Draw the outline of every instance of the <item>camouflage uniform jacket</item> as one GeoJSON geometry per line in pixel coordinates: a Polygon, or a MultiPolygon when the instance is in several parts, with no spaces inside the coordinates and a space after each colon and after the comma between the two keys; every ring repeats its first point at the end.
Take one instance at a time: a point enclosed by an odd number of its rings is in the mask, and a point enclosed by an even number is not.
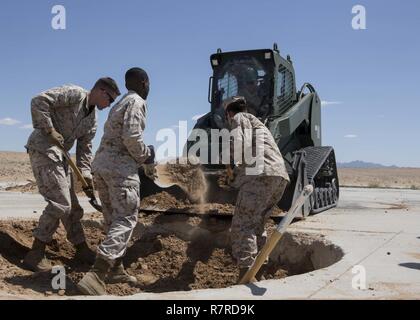
{"type": "Polygon", "coordinates": [[[233,117],[231,127],[232,131],[232,148],[231,155],[235,162],[235,179],[234,186],[239,187],[246,181],[256,176],[279,176],[290,182],[290,180],[281,153],[271,133],[265,125],[254,116],[248,113],[239,112],[233,117]],[[249,158],[247,159],[247,155],[258,159],[255,163],[250,163],[249,158]],[[253,167],[255,170],[249,171],[247,170],[253,167]],[[235,153],[242,156],[241,157],[235,156],[235,153]]]}
{"type": "Polygon", "coordinates": [[[31,111],[34,130],[29,139],[25,147],[39,152],[45,155],[55,162],[62,161],[63,157],[62,153],[57,146],[53,145],[49,139],[45,129],[53,128],[63,136],[65,149],[69,151],[77,139],[76,154],[77,165],[85,177],[91,177],[92,145],[92,140],[95,135],[97,127],[97,115],[95,106],[90,106],[88,99],[88,91],[80,87],[73,85],[66,85],[59,87],[50,89],[34,97],[31,102],[31,111]]]}
{"type": "Polygon", "coordinates": [[[93,164],[93,172],[99,171],[111,173],[129,180],[139,181],[138,173],[138,169],[151,154],[149,148],[143,143],[143,132],[145,128],[145,124],[147,109],[146,101],[133,91],[129,91],[111,110],[104,128],[104,134],[102,138],[100,146],[96,154],[93,164]]]}

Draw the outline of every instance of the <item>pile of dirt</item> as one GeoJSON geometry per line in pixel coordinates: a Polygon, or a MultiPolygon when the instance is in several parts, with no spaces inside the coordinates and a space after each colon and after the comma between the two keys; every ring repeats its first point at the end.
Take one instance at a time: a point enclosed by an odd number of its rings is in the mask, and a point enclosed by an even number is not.
{"type": "MultiPolygon", "coordinates": [[[[229,246],[225,243],[214,241],[212,234],[217,235],[228,231],[231,222],[225,220],[215,219],[207,221],[196,217],[187,217],[183,215],[142,215],[124,259],[124,264],[130,274],[135,276],[139,282],[134,286],[126,284],[113,284],[107,286],[108,295],[129,295],[141,292],[160,292],[227,287],[235,284],[238,277],[238,270],[230,254],[229,246]],[[186,240],[181,233],[176,233],[161,227],[169,223],[180,223],[189,230],[198,227],[208,232],[208,236],[199,235],[191,240],[186,240]]],[[[60,293],[52,289],[51,282],[54,275],[49,273],[33,273],[25,269],[22,262],[32,243],[32,230],[36,225],[36,221],[0,221],[0,292],[23,295],[36,296],[78,295],[79,293],[75,285],[89,269],[88,265],[73,260],[74,248],[66,239],[64,228],[59,228],[47,250],[47,257],[56,265],[65,266],[67,278],[67,286],[65,292],[60,293]]],[[[103,231],[92,223],[84,222],[84,228],[88,243],[94,250],[104,237],[103,231]]],[[[266,276],[266,278],[282,278],[288,275],[280,266],[275,266],[266,276]]]]}
{"type": "Polygon", "coordinates": [[[164,191],[144,198],[141,201],[141,209],[147,210],[155,209],[160,211],[179,212],[203,213],[224,214],[233,214],[234,206],[230,204],[208,203],[197,204],[193,204],[187,199],[177,199],[172,195],[164,191]]]}
{"type": "Polygon", "coordinates": [[[167,163],[165,169],[171,177],[187,194],[189,198],[192,203],[203,203],[205,200],[205,196],[207,189],[207,184],[204,173],[200,165],[192,165],[190,162],[177,160],[177,163],[167,163]]]}
{"type": "MultiPolygon", "coordinates": [[[[209,203],[193,204],[187,199],[177,199],[172,195],[164,191],[153,195],[146,197],[141,200],[141,210],[151,210],[173,212],[181,212],[195,214],[207,214],[221,216],[225,215],[231,217],[234,213],[235,205],[227,203],[209,203]]],[[[284,216],[284,211],[276,206],[270,216],[274,217],[284,216]]]]}
{"type": "Polygon", "coordinates": [[[420,168],[338,168],[339,180],[342,187],[346,186],[353,187],[384,188],[400,188],[416,190],[420,190],[420,168]]]}
{"type": "Polygon", "coordinates": [[[143,209],[155,207],[164,210],[174,210],[183,209],[190,204],[188,200],[184,202],[175,198],[175,197],[164,191],[148,197],[143,198],[141,201],[141,208],[143,209]]]}
{"type": "Polygon", "coordinates": [[[32,170],[29,159],[29,155],[25,152],[10,152],[0,151],[0,182],[9,182],[7,183],[16,182],[27,181],[28,179],[33,180],[33,175],[32,170]]]}
{"type": "MultiPolygon", "coordinates": [[[[206,214],[217,215],[233,215],[234,213],[235,206],[234,204],[224,203],[202,203],[204,204],[196,205],[186,206],[187,212],[206,213],[206,214]]],[[[277,217],[284,216],[285,212],[276,206],[273,210],[271,214],[271,217],[277,217]]]]}
{"type": "Polygon", "coordinates": [[[144,198],[141,201],[141,209],[146,210],[152,210],[174,212],[182,212],[200,214],[227,215],[232,215],[234,210],[234,205],[230,204],[210,203],[193,204],[187,199],[176,199],[174,196],[164,191],[144,198]]]}
{"type": "Polygon", "coordinates": [[[11,186],[4,189],[7,191],[13,192],[32,193],[38,193],[38,188],[36,182],[32,181],[29,180],[27,184],[23,185],[22,185],[11,186]]]}

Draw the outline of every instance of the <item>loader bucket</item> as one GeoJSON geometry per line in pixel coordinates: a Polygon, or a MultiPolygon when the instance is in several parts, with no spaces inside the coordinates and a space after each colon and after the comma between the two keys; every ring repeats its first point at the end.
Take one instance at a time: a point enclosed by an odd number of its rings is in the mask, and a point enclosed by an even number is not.
{"type": "Polygon", "coordinates": [[[141,185],[140,184],[141,204],[141,210],[146,211],[173,213],[183,213],[193,215],[226,215],[231,216],[233,212],[237,191],[227,186],[221,186],[219,182],[224,170],[213,170],[209,171],[205,170],[204,173],[207,183],[207,190],[203,203],[194,203],[183,189],[176,185],[166,188],[161,188],[152,180],[143,174],[140,175],[141,185]]]}
{"type": "MultiPolygon", "coordinates": [[[[195,216],[201,216],[206,215],[219,218],[232,218],[238,191],[223,183],[226,175],[226,169],[210,169],[206,168],[203,170],[207,183],[207,191],[205,199],[203,203],[192,203],[183,189],[177,186],[173,186],[168,188],[160,188],[150,179],[144,175],[140,175],[141,183],[140,189],[141,197],[141,210],[147,212],[157,212],[183,214],[195,216]]],[[[276,207],[273,211],[271,217],[276,218],[284,215],[283,211],[276,207]]]]}

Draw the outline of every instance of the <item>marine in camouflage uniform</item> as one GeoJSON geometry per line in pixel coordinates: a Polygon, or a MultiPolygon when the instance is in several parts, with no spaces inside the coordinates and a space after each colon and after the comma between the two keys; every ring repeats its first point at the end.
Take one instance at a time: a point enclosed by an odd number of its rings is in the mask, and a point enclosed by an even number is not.
{"type": "Polygon", "coordinates": [[[284,164],[284,160],[274,139],[267,127],[253,115],[242,112],[246,107],[244,97],[235,97],[227,102],[225,106],[232,131],[233,141],[232,156],[239,147],[243,154],[251,154],[251,150],[259,158],[256,163],[249,163],[245,156],[235,160],[235,179],[232,185],[239,189],[231,229],[232,254],[237,261],[242,276],[253,263],[259,250],[265,245],[267,235],[264,227],[267,220],[270,216],[274,207],[281,199],[287,185],[290,180],[284,164]],[[254,168],[258,170],[249,170],[254,168]]]}
{"type": "Polygon", "coordinates": [[[145,128],[145,123],[147,110],[146,101],[133,91],[129,91],[110,111],[100,146],[96,154],[93,164],[93,170],[95,178],[95,185],[98,191],[102,205],[107,236],[98,248],[98,254],[112,262],[124,255],[133,230],[137,223],[140,200],[139,190],[140,182],[138,174],[139,167],[150,157],[151,152],[143,141],[143,132],[145,128]]]}
{"type": "Polygon", "coordinates": [[[94,254],[87,246],[82,226],[80,221],[83,215],[83,210],[78,201],[74,188],[74,181],[66,161],[60,148],[69,151],[77,140],[76,151],[76,162],[83,175],[88,181],[92,181],[91,169],[92,153],[92,140],[95,135],[97,127],[97,114],[95,105],[102,109],[109,105],[112,99],[119,94],[118,88],[113,80],[109,78],[99,79],[91,93],[76,85],[67,85],[48,90],[33,98],[31,104],[31,110],[34,130],[30,137],[26,146],[28,151],[33,172],[40,193],[48,203],[39,220],[38,224],[33,233],[35,239],[33,248],[25,258],[25,264],[34,271],[44,271],[52,268],[45,256],[45,245],[50,243],[61,221],[66,229],[68,239],[76,248],[76,257],[93,264],[94,254]],[[111,92],[104,94],[105,87],[111,92]]]}
{"type": "Polygon", "coordinates": [[[82,293],[90,295],[101,295],[106,294],[106,282],[111,283],[121,282],[136,283],[137,279],[126,272],[123,266],[122,259],[125,254],[134,229],[138,220],[138,213],[140,206],[140,181],[138,173],[139,167],[146,163],[154,162],[154,150],[152,146],[146,146],[143,141],[143,133],[145,126],[147,109],[146,100],[148,92],[148,76],[141,68],[133,68],[126,72],[126,86],[129,91],[111,110],[104,128],[104,133],[93,163],[93,170],[95,183],[102,204],[106,237],[98,247],[96,261],[93,267],[77,285],[82,293]]]}

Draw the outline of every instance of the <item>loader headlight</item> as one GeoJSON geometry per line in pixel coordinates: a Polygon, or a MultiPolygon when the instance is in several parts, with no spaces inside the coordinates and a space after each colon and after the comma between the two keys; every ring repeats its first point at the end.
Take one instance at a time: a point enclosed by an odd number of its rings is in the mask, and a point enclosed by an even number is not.
{"type": "Polygon", "coordinates": [[[215,67],[219,65],[219,63],[218,59],[212,59],[211,62],[213,67],[215,67]]]}
{"type": "Polygon", "coordinates": [[[271,58],[271,52],[266,52],[265,54],[265,58],[266,60],[270,60],[271,58]]]}

